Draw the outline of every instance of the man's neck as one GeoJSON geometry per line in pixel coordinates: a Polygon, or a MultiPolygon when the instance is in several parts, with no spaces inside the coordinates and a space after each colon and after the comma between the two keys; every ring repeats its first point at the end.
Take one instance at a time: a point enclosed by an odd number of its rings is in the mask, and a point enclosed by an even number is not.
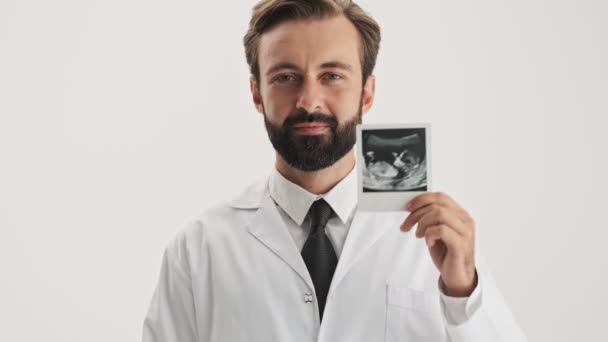
{"type": "Polygon", "coordinates": [[[283,158],[277,152],[275,165],[278,172],[290,181],[298,185],[313,194],[323,194],[328,192],[345,177],[355,166],[354,148],[343,157],[331,166],[321,170],[310,172],[305,172],[294,168],[287,164],[283,158]]]}

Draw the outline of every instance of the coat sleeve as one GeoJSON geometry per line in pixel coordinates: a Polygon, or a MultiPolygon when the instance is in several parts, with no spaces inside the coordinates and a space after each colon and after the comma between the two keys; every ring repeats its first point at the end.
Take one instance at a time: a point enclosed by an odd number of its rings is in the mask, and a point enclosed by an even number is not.
{"type": "Polygon", "coordinates": [[[467,307],[475,307],[471,312],[467,312],[467,320],[458,324],[453,324],[446,320],[446,326],[447,334],[451,342],[485,342],[489,341],[502,342],[527,342],[527,338],[522,330],[517,324],[502,295],[497,287],[491,274],[482,257],[477,255],[478,265],[477,269],[478,275],[478,287],[479,293],[475,299],[476,303],[467,307]]]}
{"type": "Polygon", "coordinates": [[[180,248],[174,248],[176,239],[165,248],[162,259],[160,275],[143,324],[143,342],[199,342],[198,336],[191,280],[187,265],[184,265],[183,258],[178,257],[180,248]]]}

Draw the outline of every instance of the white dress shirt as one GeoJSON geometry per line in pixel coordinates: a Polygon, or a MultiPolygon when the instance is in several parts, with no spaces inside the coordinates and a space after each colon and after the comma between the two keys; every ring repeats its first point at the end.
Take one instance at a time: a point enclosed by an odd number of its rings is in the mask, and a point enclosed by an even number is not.
{"type": "MultiPolygon", "coordinates": [[[[307,239],[310,229],[310,219],[308,212],[313,202],[322,198],[329,204],[336,215],[332,215],[328,221],[325,230],[339,259],[356,209],[357,201],[357,191],[356,166],[337,184],[327,193],[319,195],[313,194],[296,184],[288,180],[273,167],[269,181],[269,191],[293,240],[297,247],[301,251],[307,239]]],[[[470,297],[452,297],[446,295],[439,281],[438,283],[442,309],[447,321],[451,324],[457,325],[464,322],[473,315],[481,303],[481,286],[478,285],[470,297]]],[[[410,233],[414,235],[415,229],[411,229],[410,233]]]]}
{"type": "Polygon", "coordinates": [[[333,246],[337,256],[339,259],[352,220],[357,201],[357,193],[356,174],[354,169],[341,181],[328,192],[322,195],[313,194],[283,177],[277,170],[273,169],[269,184],[270,194],[276,204],[288,230],[296,244],[297,248],[301,251],[310,232],[310,218],[308,212],[313,202],[322,198],[329,204],[336,215],[332,215],[328,221],[325,230],[333,246]]]}

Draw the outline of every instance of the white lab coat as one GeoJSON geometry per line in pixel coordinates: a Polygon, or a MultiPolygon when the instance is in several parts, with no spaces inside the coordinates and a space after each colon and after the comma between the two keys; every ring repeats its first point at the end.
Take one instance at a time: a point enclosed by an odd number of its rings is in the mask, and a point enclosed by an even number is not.
{"type": "Polygon", "coordinates": [[[330,287],[322,323],[320,324],[314,288],[301,254],[287,230],[269,193],[267,180],[256,183],[230,203],[210,210],[198,217],[180,231],[165,248],[159,280],[144,321],[143,342],[235,342],[239,341],[280,342],[319,341],[333,342],[376,341],[455,342],[513,342],[526,341],[526,337],[516,323],[478,253],[476,257],[482,303],[468,320],[458,325],[451,325],[446,320],[440,299],[438,284],[439,274],[430,257],[424,239],[415,238],[414,229],[409,233],[401,233],[399,228],[407,212],[381,213],[356,212],[354,217],[330,287]]]}

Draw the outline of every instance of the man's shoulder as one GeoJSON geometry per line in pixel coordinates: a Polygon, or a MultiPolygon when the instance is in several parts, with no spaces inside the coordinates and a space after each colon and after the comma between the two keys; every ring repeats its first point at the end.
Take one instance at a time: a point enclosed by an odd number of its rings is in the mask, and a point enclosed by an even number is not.
{"type": "Polygon", "coordinates": [[[252,182],[232,198],[219,203],[216,203],[187,219],[180,232],[187,235],[200,232],[200,230],[206,227],[218,227],[233,222],[243,215],[247,215],[257,209],[266,196],[269,196],[268,185],[268,176],[264,176],[259,178],[252,182]]]}
{"type": "Polygon", "coordinates": [[[188,249],[204,245],[208,240],[234,233],[245,227],[251,215],[255,213],[265,196],[268,196],[268,177],[261,177],[248,185],[235,196],[231,199],[215,204],[188,218],[180,225],[173,237],[168,244],[169,249],[188,249]]]}
{"type": "Polygon", "coordinates": [[[243,190],[225,204],[228,207],[235,209],[257,209],[266,196],[269,196],[269,175],[264,176],[259,178],[252,182],[243,190]]]}

